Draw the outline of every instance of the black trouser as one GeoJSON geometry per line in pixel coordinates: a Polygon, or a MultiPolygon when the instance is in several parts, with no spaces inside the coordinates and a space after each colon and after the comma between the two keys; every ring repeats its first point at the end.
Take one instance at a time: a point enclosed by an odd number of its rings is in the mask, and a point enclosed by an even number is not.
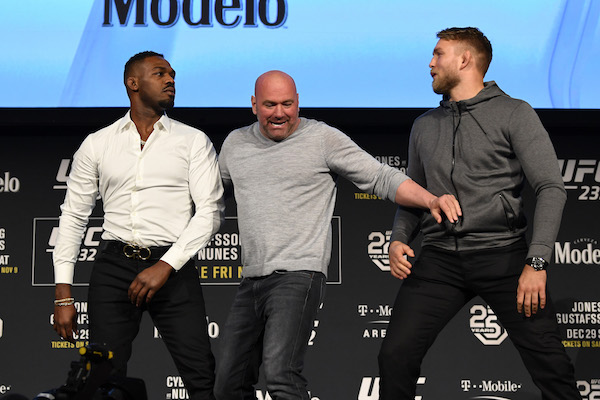
{"type": "Polygon", "coordinates": [[[422,360],[438,334],[460,309],[476,295],[481,296],[489,305],[507,331],[510,338],[517,349],[534,382],[542,390],[543,399],[581,399],[575,383],[573,366],[563,347],[559,334],[555,310],[548,295],[546,308],[529,318],[517,312],[516,295],[518,280],[523,268],[527,250],[526,244],[522,241],[506,247],[481,251],[447,251],[433,247],[423,247],[421,255],[414,264],[412,273],[401,285],[394,306],[390,324],[379,354],[380,380],[380,400],[414,399],[422,360]]]}
{"type": "Polygon", "coordinates": [[[127,295],[128,288],[139,272],[155,264],[159,256],[145,261],[127,257],[113,247],[101,252],[94,265],[90,281],[88,305],[90,324],[90,342],[107,344],[114,353],[113,363],[118,374],[126,374],[126,366],[132,352],[132,343],[138,332],[143,311],[148,311],[176,365],[191,399],[213,399],[214,373],[215,363],[208,336],[204,301],[197,271],[191,259],[177,272],[173,272],[165,284],[154,296],[150,302],[138,307],[132,304],[127,295]]]}

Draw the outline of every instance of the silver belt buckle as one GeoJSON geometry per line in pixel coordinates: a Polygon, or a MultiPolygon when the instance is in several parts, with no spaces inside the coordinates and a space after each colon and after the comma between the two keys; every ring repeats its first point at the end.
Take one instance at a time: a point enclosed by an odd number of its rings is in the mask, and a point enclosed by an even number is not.
{"type": "Polygon", "coordinates": [[[148,260],[151,255],[151,250],[146,247],[141,247],[136,245],[126,244],[123,248],[123,253],[127,258],[131,258],[143,260],[148,260]]]}

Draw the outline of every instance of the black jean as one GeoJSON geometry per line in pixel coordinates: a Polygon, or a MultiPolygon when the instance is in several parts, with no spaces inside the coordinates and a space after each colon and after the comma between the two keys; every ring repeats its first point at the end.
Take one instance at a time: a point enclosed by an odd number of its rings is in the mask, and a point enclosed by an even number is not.
{"type": "Polygon", "coordinates": [[[103,251],[96,260],[91,275],[88,301],[90,336],[90,342],[107,344],[114,353],[113,363],[117,374],[126,374],[126,367],[132,351],[132,342],[138,333],[142,314],[147,309],[175,363],[191,399],[213,399],[214,373],[215,364],[208,335],[204,301],[197,271],[192,260],[188,262],[177,272],[173,272],[163,287],[158,291],[150,302],[138,307],[132,304],[127,295],[128,287],[140,271],[153,265],[158,259],[145,260],[130,259],[121,254],[103,251]]]}
{"type": "Polygon", "coordinates": [[[433,247],[423,247],[422,253],[413,266],[413,272],[401,285],[394,306],[390,324],[379,354],[380,382],[380,400],[414,399],[422,360],[441,330],[467,302],[477,295],[487,302],[507,331],[510,339],[517,349],[534,382],[542,392],[543,399],[581,399],[575,383],[573,366],[563,347],[558,330],[555,310],[548,294],[546,308],[529,318],[517,312],[516,299],[518,280],[525,264],[527,249],[525,242],[521,241],[508,247],[473,251],[448,251],[433,247]]]}

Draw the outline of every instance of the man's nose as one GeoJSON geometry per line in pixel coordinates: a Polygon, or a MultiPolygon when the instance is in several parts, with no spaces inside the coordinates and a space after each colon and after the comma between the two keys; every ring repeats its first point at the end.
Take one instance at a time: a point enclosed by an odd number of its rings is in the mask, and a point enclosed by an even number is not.
{"type": "Polygon", "coordinates": [[[279,104],[280,105],[275,106],[274,113],[275,116],[280,117],[284,116],[285,115],[284,112],[283,105],[279,104]]]}

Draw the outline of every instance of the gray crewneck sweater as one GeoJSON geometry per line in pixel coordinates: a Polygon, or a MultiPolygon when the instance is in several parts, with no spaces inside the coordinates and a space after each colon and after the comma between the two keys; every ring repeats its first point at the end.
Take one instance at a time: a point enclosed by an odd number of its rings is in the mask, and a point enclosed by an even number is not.
{"type": "Polygon", "coordinates": [[[237,205],[239,230],[241,240],[244,277],[256,277],[269,275],[276,270],[309,270],[322,272],[326,274],[331,255],[331,225],[337,189],[336,180],[338,175],[345,177],[362,190],[389,200],[394,201],[397,189],[408,177],[396,169],[380,163],[359,147],[349,138],[338,130],[318,121],[301,118],[299,126],[295,132],[283,141],[277,142],[267,139],[260,133],[258,123],[232,131],[223,144],[219,159],[221,174],[226,189],[232,186],[237,205]]]}
{"type": "Polygon", "coordinates": [[[510,245],[524,237],[527,228],[521,195],[525,177],[536,193],[536,202],[532,237],[527,257],[535,256],[550,260],[561,219],[566,195],[555,152],[548,135],[534,110],[526,102],[509,97],[492,80],[473,98],[457,102],[443,100],[438,108],[426,112],[413,123],[409,146],[408,175],[435,195],[454,194],[459,201],[464,215],[459,224],[438,224],[430,215],[410,209],[398,208],[392,238],[408,244],[419,225],[424,235],[422,245],[431,245],[450,250],[476,250],[510,245]]]}

